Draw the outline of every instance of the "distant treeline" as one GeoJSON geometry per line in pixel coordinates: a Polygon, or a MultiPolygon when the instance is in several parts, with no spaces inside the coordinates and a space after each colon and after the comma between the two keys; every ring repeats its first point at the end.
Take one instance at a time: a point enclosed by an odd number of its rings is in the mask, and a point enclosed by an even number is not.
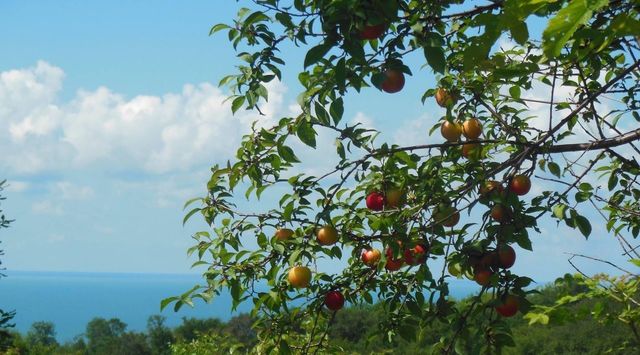
{"type": "MultiPolygon", "coordinates": [[[[6,332],[0,345],[0,352],[7,354],[118,354],[122,355],[169,354],[209,354],[228,353],[233,349],[235,353],[251,353],[257,341],[256,334],[251,327],[253,321],[249,315],[243,314],[224,322],[217,319],[206,319],[184,318],[182,324],[174,328],[167,327],[162,316],[154,315],[149,318],[145,332],[126,331],[127,325],[119,319],[109,319],[95,318],[87,324],[85,332],[71,341],[61,344],[56,341],[54,324],[47,322],[35,322],[26,334],[6,332]]],[[[506,349],[505,354],[601,354],[617,348],[632,338],[631,330],[621,322],[603,324],[593,321],[586,313],[583,320],[563,325],[531,326],[519,315],[511,319],[516,346],[506,349]]],[[[384,316],[381,305],[361,307],[352,307],[339,311],[329,333],[329,340],[334,345],[341,346],[346,354],[424,354],[427,347],[437,341],[448,325],[434,322],[429,329],[422,329],[419,340],[410,342],[399,339],[389,344],[378,331],[378,325],[384,316]]],[[[555,286],[548,286],[530,300],[537,304],[551,304],[558,298],[558,291],[555,286]]],[[[590,309],[592,305],[585,303],[573,306],[576,312],[590,309]]]]}

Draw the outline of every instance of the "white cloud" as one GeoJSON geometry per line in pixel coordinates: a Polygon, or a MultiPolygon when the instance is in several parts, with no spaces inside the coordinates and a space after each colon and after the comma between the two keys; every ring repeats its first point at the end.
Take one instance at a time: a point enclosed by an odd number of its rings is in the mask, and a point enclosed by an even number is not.
{"type": "Polygon", "coordinates": [[[6,190],[10,192],[17,192],[17,193],[26,191],[30,186],[30,183],[23,181],[18,181],[12,180],[7,182],[6,186],[6,190]]]}
{"type": "Polygon", "coordinates": [[[375,120],[371,117],[362,112],[357,112],[356,114],[351,121],[351,125],[360,124],[361,124],[361,127],[368,129],[376,129],[374,121],[375,120]]]}
{"type": "MultiPolygon", "coordinates": [[[[9,156],[0,163],[0,167],[15,173],[35,173],[92,167],[109,171],[142,171],[148,173],[163,173],[178,170],[186,170],[198,165],[231,157],[241,136],[249,130],[250,123],[258,117],[255,112],[241,112],[233,118],[224,92],[208,83],[185,85],[181,93],[172,93],[160,96],[139,96],[127,98],[104,87],[91,91],[79,91],[71,101],[62,103],[57,102],[56,97],[62,88],[64,73],[61,69],[41,61],[34,67],[0,73],[0,124],[10,128],[0,134],[0,147],[9,156]]],[[[273,82],[268,85],[270,101],[260,108],[265,115],[259,118],[261,125],[271,124],[283,105],[284,84],[273,82]]]]}
{"type": "Polygon", "coordinates": [[[94,191],[91,187],[85,186],[80,186],[66,181],[62,181],[55,184],[51,192],[57,197],[61,199],[68,200],[82,200],[90,198],[94,196],[94,191]]]}
{"type": "Polygon", "coordinates": [[[392,137],[392,142],[399,145],[404,146],[435,143],[441,143],[442,141],[439,131],[435,131],[430,137],[429,132],[432,127],[444,113],[440,114],[442,110],[438,110],[435,115],[433,114],[425,114],[415,119],[404,122],[394,133],[392,137]]]}
{"type": "Polygon", "coordinates": [[[48,200],[39,201],[32,204],[32,210],[35,214],[48,215],[54,215],[58,216],[64,213],[61,205],[48,200]]]}

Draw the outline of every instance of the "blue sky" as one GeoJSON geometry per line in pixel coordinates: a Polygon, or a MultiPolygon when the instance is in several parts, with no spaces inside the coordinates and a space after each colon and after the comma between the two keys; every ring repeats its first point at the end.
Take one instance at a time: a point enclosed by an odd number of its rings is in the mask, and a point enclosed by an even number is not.
{"type": "MultiPolygon", "coordinates": [[[[190,261],[186,256],[191,233],[206,227],[195,219],[182,227],[182,204],[189,198],[201,195],[211,165],[231,158],[240,137],[257,115],[243,112],[232,118],[228,105],[221,105],[227,93],[215,86],[220,78],[234,70],[235,56],[224,34],[208,37],[210,25],[231,20],[240,5],[234,1],[200,1],[180,2],[166,1],[3,1],[0,5],[0,41],[4,50],[0,60],[0,148],[5,153],[0,165],[0,177],[10,180],[3,209],[16,222],[1,235],[6,255],[2,261],[11,270],[122,272],[189,272],[190,261]]],[[[395,142],[412,143],[439,141],[439,137],[427,137],[428,130],[443,113],[431,99],[424,106],[419,102],[423,89],[436,85],[432,72],[416,66],[403,94],[386,95],[373,90],[346,97],[346,118],[370,124],[383,132],[382,138],[395,142]]],[[[533,235],[535,253],[521,251],[516,269],[544,282],[571,270],[563,252],[578,252],[621,261],[616,242],[606,232],[593,214],[594,234],[588,243],[575,231],[546,222],[542,225],[544,235],[533,235]]],[[[271,101],[265,108],[269,120],[292,112],[298,90],[294,75],[301,69],[301,53],[293,53],[283,82],[270,85],[271,101]]],[[[304,151],[299,154],[320,163],[315,169],[332,166],[321,149],[317,152],[304,151]]],[[[332,152],[331,137],[322,136],[319,142],[332,152]]],[[[584,265],[587,271],[603,269],[593,263],[584,265]]]]}

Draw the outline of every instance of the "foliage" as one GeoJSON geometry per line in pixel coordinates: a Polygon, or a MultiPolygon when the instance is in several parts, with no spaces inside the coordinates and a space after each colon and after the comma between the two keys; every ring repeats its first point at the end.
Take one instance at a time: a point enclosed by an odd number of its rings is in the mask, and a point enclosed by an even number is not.
{"type": "Polygon", "coordinates": [[[50,346],[58,344],[55,337],[56,336],[54,323],[41,321],[40,322],[36,322],[31,325],[31,329],[27,332],[26,336],[26,340],[29,344],[34,345],[50,346]]]}
{"type": "Polygon", "coordinates": [[[170,346],[175,340],[173,333],[164,323],[166,319],[165,317],[158,315],[153,315],[148,318],[147,325],[147,331],[151,353],[161,355],[170,354],[170,346]]]}
{"type": "MultiPolygon", "coordinates": [[[[640,287],[640,275],[626,271],[623,276],[612,276],[601,274],[590,277],[583,274],[566,275],[555,282],[559,289],[565,290],[577,287],[582,288],[581,292],[561,292],[551,305],[537,305],[525,317],[531,325],[537,323],[546,324],[561,324],[574,323],[586,320],[607,327],[615,323],[623,324],[629,329],[632,336],[617,343],[615,348],[603,349],[609,351],[630,351],[640,349],[640,287]]],[[[637,259],[631,260],[636,266],[640,264],[637,259]]]]}
{"type": "MultiPolygon", "coordinates": [[[[11,328],[15,325],[9,322],[15,317],[15,311],[5,311],[0,308],[0,350],[4,349],[4,344],[7,340],[9,334],[7,330],[2,328],[11,328]]],[[[12,220],[7,219],[3,213],[3,209],[0,209],[0,229],[8,228],[12,220]]],[[[6,185],[6,180],[2,180],[0,183],[0,201],[7,199],[1,194],[4,189],[6,185]]],[[[3,268],[0,268],[0,278],[6,276],[2,272],[3,268]]],[[[0,256],[4,255],[3,249],[0,249],[0,256]]],[[[0,259],[0,266],[2,265],[2,261],[0,259]]]]}
{"type": "Polygon", "coordinates": [[[223,323],[219,319],[211,318],[207,319],[189,318],[183,317],[182,324],[175,329],[174,332],[176,338],[181,341],[188,342],[196,339],[200,333],[205,333],[212,329],[220,329],[223,323]]]}
{"type": "Polygon", "coordinates": [[[448,274],[473,274],[479,271],[478,260],[509,244],[532,250],[531,230],[539,232],[538,222],[545,219],[563,223],[589,238],[593,230],[589,216],[599,212],[608,228],[629,255],[637,255],[625,238],[640,235],[638,162],[619,151],[640,152],[633,143],[640,138],[640,129],[627,130],[630,122],[640,121],[638,97],[640,56],[636,35],[640,33],[639,6],[634,0],[502,0],[475,2],[458,0],[428,1],[400,0],[253,0],[254,7],[241,9],[234,23],[214,25],[210,33],[225,31],[240,60],[239,71],[220,80],[231,90],[231,108],[234,113],[243,108],[262,113],[261,107],[268,98],[267,82],[283,79],[283,66],[305,68],[297,76],[303,89],[298,98],[300,114],[273,122],[257,119],[239,146],[234,160],[213,167],[204,197],[188,201],[186,219],[199,214],[211,228],[193,235],[196,243],[189,251],[200,258],[193,266],[205,266],[204,284],[162,302],[163,308],[173,302],[175,310],[199,297],[207,301],[227,288],[233,297],[233,307],[244,301],[253,302],[261,352],[303,352],[332,351],[327,336],[336,314],[323,309],[324,294],[339,289],[351,304],[381,302],[385,312],[380,329],[385,339],[415,341],[421,330],[440,323],[447,325],[430,346],[431,351],[449,353],[467,348],[476,353],[498,350],[513,343],[511,327],[493,310],[508,293],[519,299],[521,312],[528,311],[531,279],[504,268],[484,265],[484,286],[474,299],[454,305],[449,297],[448,274]],[[433,70],[439,90],[424,87],[423,102],[434,96],[447,112],[433,127],[431,134],[445,122],[460,123],[474,116],[482,123],[481,136],[462,141],[406,146],[377,142],[375,130],[342,120],[351,95],[376,87],[392,93],[386,78],[407,75],[409,80],[421,66],[433,70]],[[327,147],[318,147],[318,135],[335,135],[335,169],[317,174],[302,173],[300,154],[292,148],[297,143],[329,153],[327,147]],[[396,272],[386,271],[384,266],[418,243],[428,248],[428,261],[396,272]],[[510,186],[517,174],[549,181],[552,186],[529,199],[510,186]],[[369,192],[388,193],[399,188],[405,197],[401,205],[367,209],[362,203],[369,192]],[[314,269],[310,287],[297,290],[287,282],[288,268],[302,264],[314,269]],[[377,245],[390,250],[373,269],[360,260],[361,251],[377,245]],[[339,245],[326,245],[315,238],[316,231],[327,224],[339,231],[339,245]],[[331,274],[315,267],[321,258],[347,265],[341,274],[331,274]],[[506,191],[481,195],[478,188],[491,179],[506,191]],[[597,173],[608,182],[606,189],[588,182],[587,175],[597,173]],[[277,227],[294,230],[293,237],[283,241],[275,237],[277,227]],[[548,107],[548,117],[533,117],[532,104],[548,107]],[[305,59],[299,64],[284,55],[298,47],[305,59]],[[256,211],[244,211],[237,207],[239,197],[245,196],[256,211]],[[529,98],[535,89],[549,93],[549,98],[529,98]],[[531,23],[549,21],[543,31],[536,32],[531,23]],[[617,103],[608,110],[600,102],[606,97],[617,103]],[[270,208],[263,197],[279,199],[277,205],[270,208]],[[502,207],[498,218],[489,211],[497,205],[502,207]],[[500,39],[511,39],[510,46],[495,45],[500,39]],[[470,215],[455,226],[462,211],[470,215]],[[383,30],[377,35],[370,34],[375,25],[383,30]],[[557,91],[572,93],[558,99],[557,91]]]}
{"type": "Polygon", "coordinates": [[[95,318],[87,324],[85,335],[87,339],[87,354],[142,354],[151,354],[144,335],[133,332],[126,332],[127,325],[116,317],[108,320],[101,318],[95,318]]]}
{"type": "MultiPolygon", "coordinates": [[[[566,314],[577,315],[579,319],[573,319],[567,322],[551,321],[548,325],[529,324],[529,317],[519,315],[508,321],[515,338],[515,346],[502,349],[504,354],[601,354],[610,350],[614,353],[632,353],[629,340],[634,337],[632,329],[625,322],[612,318],[607,322],[593,321],[594,309],[604,309],[603,314],[615,315],[624,310],[624,306],[610,298],[582,298],[574,302],[566,303],[562,306],[566,314]]],[[[113,343],[93,353],[111,355],[110,351],[117,349],[123,353],[178,354],[195,354],[260,353],[256,335],[251,328],[253,321],[248,315],[242,314],[225,322],[215,319],[204,320],[196,322],[191,318],[184,318],[181,325],[173,329],[166,327],[162,316],[149,317],[146,333],[137,333],[133,338],[145,337],[149,348],[141,348],[141,341],[131,342],[128,336],[113,337],[108,331],[106,336],[113,343]],[[191,339],[179,338],[178,333],[184,334],[185,322],[190,330],[197,322],[199,329],[191,339]],[[168,348],[158,347],[153,344],[169,344],[168,348]]],[[[345,308],[337,313],[327,337],[333,348],[343,354],[424,354],[446,332],[449,325],[441,321],[429,323],[418,332],[416,339],[410,341],[400,338],[389,341],[376,328],[388,316],[382,303],[345,308]]],[[[7,354],[75,354],[80,355],[89,354],[85,340],[81,336],[64,344],[58,344],[55,340],[48,346],[27,341],[26,337],[14,332],[12,346],[7,354]]],[[[555,301],[564,296],[579,296],[588,290],[579,277],[568,275],[556,282],[539,289],[537,293],[530,296],[531,302],[542,307],[556,307],[555,301]]],[[[472,344],[461,344],[457,347],[464,353],[473,353],[472,344]]],[[[92,324],[121,324],[118,320],[97,320],[93,319],[92,324]]],[[[45,327],[38,326],[47,335],[54,334],[55,330],[50,324],[45,327]]],[[[300,330],[300,336],[304,336],[304,330],[300,330]]]]}
{"type": "Polygon", "coordinates": [[[214,351],[220,354],[234,354],[243,353],[243,344],[234,339],[218,333],[208,333],[200,335],[197,339],[192,340],[189,342],[181,342],[171,346],[172,354],[177,355],[206,355],[210,354],[214,351]]]}

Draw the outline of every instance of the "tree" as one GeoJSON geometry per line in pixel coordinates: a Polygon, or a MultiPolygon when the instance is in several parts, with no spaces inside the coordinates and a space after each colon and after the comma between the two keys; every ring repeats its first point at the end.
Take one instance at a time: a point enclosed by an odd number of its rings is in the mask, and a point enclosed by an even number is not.
{"type": "MultiPolygon", "coordinates": [[[[0,344],[4,343],[10,335],[6,328],[11,328],[15,325],[9,322],[15,317],[15,311],[5,311],[2,309],[0,309],[0,344]]],[[[3,213],[2,209],[0,209],[0,229],[9,227],[9,224],[14,221],[7,219],[3,213]]],[[[2,180],[0,183],[0,193],[4,190],[6,180],[2,180]]],[[[0,267],[0,278],[7,276],[1,273],[2,269],[0,267]]],[[[0,194],[0,202],[1,201],[7,199],[0,194]]],[[[0,249],[0,256],[4,255],[3,249],[0,249]]],[[[2,265],[2,261],[0,259],[0,266],[2,265]]],[[[1,346],[0,350],[2,350],[1,346]]]]}
{"type": "Polygon", "coordinates": [[[175,355],[208,355],[212,353],[212,348],[217,353],[225,353],[232,354],[241,352],[244,345],[232,338],[216,332],[202,334],[197,339],[193,339],[189,341],[184,341],[187,339],[182,339],[171,345],[171,353],[175,355]]]}
{"type": "Polygon", "coordinates": [[[183,317],[180,325],[174,329],[174,334],[177,339],[186,342],[196,339],[199,334],[209,333],[213,331],[217,331],[222,330],[223,324],[220,320],[215,318],[201,319],[190,317],[183,317]]]}
{"type": "Polygon", "coordinates": [[[45,346],[58,345],[57,341],[55,337],[56,333],[54,324],[52,322],[41,321],[32,323],[30,330],[27,333],[26,338],[27,342],[32,345],[41,345],[45,346]]]}
{"type": "Polygon", "coordinates": [[[225,331],[235,340],[243,344],[246,348],[250,348],[254,346],[257,340],[257,335],[255,330],[251,327],[255,320],[247,314],[240,314],[240,315],[232,317],[227,323],[225,327],[225,331]]]}
{"type": "Polygon", "coordinates": [[[85,335],[87,339],[87,354],[128,354],[132,355],[139,354],[151,354],[151,350],[147,342],[147,338],[144,334],[133,332],[126,332],[127,324],[116,318],[107,320],[102,318],[93,318],[87,325],[85,335]]]}
{"type": "Polygon", "coordinates": [[[239,72],[222,78],[220,84],[229,87],[232,112],[245,108],[259,113],[268,96],[267,82],[283,78],[284,54],[295,49],[304,53],[303,69],[297,76],[304,90],[299,96],[300,114],[279,119],[273,126],[258,118],[239,146],[234,160],[213,167],[204,197],[188,201],[185,207],[198,203],[184,218],[200,215],[212,229],[196,233],[190,251],[201,259],[194,265],[206,265],[205,284],[161,303],[178,308],[196,298],[209,300],[226,288],[232,293],[234,309],[242,301],[253,301],[260,351],[303,352],[333,351],[326,335],[336,314],[323,308],[324,294],[339,289],[350,303],[382,301],[386,311],[381,329],[390,340],[398,335],[410,340],[435,321],[450,325],[427,349],[448,354],[458,349],[493,352],[513,343],[508,323],[493,310],[508,301],[523,313],[529,309],[530,278],[510,272],[509,247],[533,248],[529,233],[544,219],[563,223],[588,237],[592,233],[591,216],[599,216],[627,255],[640,259],[628,239],[640,235],[637,147],[639,112],[639,3],[627,0],[492,0],[472,2],[459,0],[425,1],[395,0],[253,0],[253,9],[241,9],[234,23],[214,25],[211,34],[225,30],[240,59],[239,72]],[[349,97],[366,90],[397,94],[423,65],[433,70],[438,87],[424,88],[423,101],[432,105],[431,96],[447,111],[430,132],[442,130],[443,139],[437,143],[406,146],[377,142],[374,129],[342,121],[349,97]],[[335,136],[335,169],[318,174],[301,173],[301,162],[293,144],[302,144],[329,154],[327,147],[317,147],[319,134],[335,136]],[[453,303],[449,296],[448,278],[465,274],[483,286],[470,302],[453,303]],[[313,267],[320,258],[340,260],[347,265],[341,274],[329,274],[313,267]],[[360,260],[361,251],[381,246],[383,258],[371,267],[360,260]],[[256,210],[246,211],[236,206],[241,195],[249,199],[256,210]],[[585,178],[596,173],[607,181],[605,189],[585,178]],[[278,193],[277,206],[256,202],[278,193]],[[532,180],[542,191],[525,197],[532,180]],[[306,271],[294,265],[313,268],[311,281],[307,286],[306,271]],[[544,117],[533,111],[531,105],[545,105],[544,117]],[[546,23],[543,32],[529,26],[533,22],[546,23]],[[545,98],[530,98],[533,90],[545,93],[545,98]],[[499,39],[510,39],[509,46],[495,45],[499,39]],[[612,106],[603,107],[603,100],[614,100],[612,106]],[[276,233],[276,229],[291,229],[293,233],[276,233]],[[339,240],[334,244],[333,227],[339,240]]]}
{"type": "Polygon", "coordinates": [[[148,318],[147,325],[147,331],[151,350],[153,354],[170,354],[170,344],[174,342],[173,332],[164,324],[166,317],[159,315],[153,315],[148,318]]]}

